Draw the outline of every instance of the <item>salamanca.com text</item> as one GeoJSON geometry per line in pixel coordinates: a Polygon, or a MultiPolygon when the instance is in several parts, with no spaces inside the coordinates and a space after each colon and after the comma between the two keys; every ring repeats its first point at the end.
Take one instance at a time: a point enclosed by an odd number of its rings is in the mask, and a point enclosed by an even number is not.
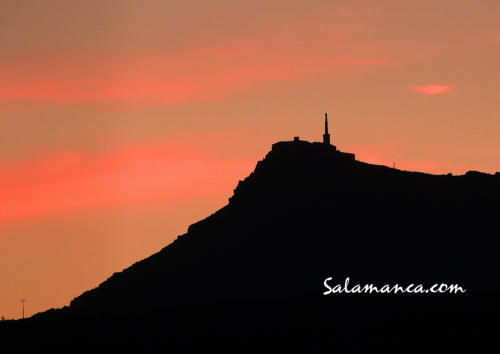
{"type": "Polygon", "coordinates": [[[399,293],[457,293],[459,292],[464,293],[466,290],[456,284],[451,285],[443,284],[435,284],[428,289],[424,288],[422,284],[418,285],[411,284],[405,288],[397,284],[393,286],[385,285],[380,288],[377,287],[372,284],[362,286],[358,284],[350,288],[348,287],[349,283],[349,277],[347,277],[344,285],[338,284],[332,287],[328,283],[332,278],[330,277],[324,280],[324,285],[328,290],[323,293],[325,295],[337,293],[399,293]]]}

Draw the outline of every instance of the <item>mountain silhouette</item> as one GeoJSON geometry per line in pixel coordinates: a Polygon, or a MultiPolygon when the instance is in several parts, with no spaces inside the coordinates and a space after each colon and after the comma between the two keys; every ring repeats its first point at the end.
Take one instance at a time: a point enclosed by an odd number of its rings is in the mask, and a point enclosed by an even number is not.
{"type": "Polygon", "coordinates": [[[158,348],[181,351],[232,347],[241,352],[267,349],[284,350],[322,351],[326,348],[345,349],[387,347],[388,343],[419,352],[429,346],[444,348],[471,346],[477,350],[477,341],[463,342],[467,335],[477,330],[484,345],[490,343],[487,334],[496,328],[485,317],[495,319],[496,297],[470,297],[475,294],[497,294],[500,290],[498,280],[500,174],[491,175],[474,171],[458,176],[410,172],[356,161],[353,154],[341,153],[331,144],[326,130],[323,144],[300,141],[278,142],[247,178],[239,182],[228,204],[210,216],[190,226],[187,232],[157,253],[112,276],[96,288],[83,293],[62,309],[52,309],[11,325],[0,323],[0,329],[17,351],[19,342],[31,350],[47,348],[70,352],[101,349],[149,352],[158,348]],[[427,290],[435,284],[459,285],[465,292],[452,295],[416,294],[327,294],[326,279],[331,287],[345,284],[346,278],[350,279],[349,288],[371,284],[377,287],[420,284],[427,290]]]}
{"type": "Polygon", "coordinates": [[[330,285],[343,284],[348,276],[351,284],[396,285],[423,284],[426,289],[435,284],[457,284],[468,293],[499,292],[500,284],[491,280],[497,277],[497,256],[500,250],[499,225],[500,176],[471,171],[462,176],[438,175],[404,171],[356,161],[353,155],[339,152],[333,145],[303,141],[294,141],[277,143],[244,181],[240,181],[227,205],[210,216],[190,226],[188,232],[157,253],[112,276],[96,288],[80,295],[71,302],[69,309],[74,314],[125,313],[142,313],[175,305],[214,302],[235,302],[256,299],[275,299],[316,294],[321,295],[327,289],[323,283],[330,276],[330,285]]]}

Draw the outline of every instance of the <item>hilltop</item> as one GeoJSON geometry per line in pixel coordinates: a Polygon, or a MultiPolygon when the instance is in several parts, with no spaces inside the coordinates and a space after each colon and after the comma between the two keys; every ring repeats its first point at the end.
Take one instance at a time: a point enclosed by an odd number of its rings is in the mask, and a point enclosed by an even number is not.
{"type": "Polygon", "coordinates": [[[44,346],[73,352],[93,350],[105,342],[103,348],[148,351],[159,346],[184,351],[188,348],[206,349],[207,343],[216,349],[232,344],[239,350],[257,348],[324,349],[334,337],[335,348],[371,347],[375,344],[385,346],[388,334],[392,343],[403,345],[416,336],[423,350],[428,343],[442,342],[446,348],[477,343],[449,342],[477,330],[487,344],[484,334],[492,331],[483,317],[495,315],[496,299],[471,297],[470,294],[498,294],[497,269],[499,218],[500,176],[471,171],[462,176],[438,175],[404,171],[356,161],[354,155],[342,153],[328,143],[311,143],[297,140],[277,143],[249,176],[239,183],[227,205],[205,219],[190,226],[187,232],[157,253],[112,276],[96,288],[83,293],[62,309],[52,309],[11,325],[0,323],[0,330],[15,343],[22,339],[25,348],[39,349],[44,346]],[[344,284],[347,277],[355,284],[372,284],[376,286],[422,284],[426,289],[437,283],[456,284],[467,291],[463,294],[389,294],[383,295],[335,294],[323,295],[325,278],[331,278],[329,285],[344,284]],[[443,335],[442,328],[446,328],[451,337],[443,335]]]}
{"type": "Polygon", "coordinates": [[[500,246],[498,235],[499,225],[500,176],[471,171],[462,176],[438,175],[404,171],[356,161],[353,154],[341,153],[332,145],[297,140],[277,143],[244,181],[240,181],[227,205],[205,219],[190,226],[188,232],[157,253],[112,276],[98,287],[82,294],[71,302],[69,309],[73,314],[126,313],[141,313],[177,305],[213,302],[234,302],[259,299],[277,299],[323,293],[326,289],[322,281],[331,276],[330,284],[343,284],[348,276],[353,284],[396,285],[422,284],[429,287],[436,283],[457,284],[470,293],[500,291],[500,284],[490,280],[496,278],[496,259],[500,246]]]}

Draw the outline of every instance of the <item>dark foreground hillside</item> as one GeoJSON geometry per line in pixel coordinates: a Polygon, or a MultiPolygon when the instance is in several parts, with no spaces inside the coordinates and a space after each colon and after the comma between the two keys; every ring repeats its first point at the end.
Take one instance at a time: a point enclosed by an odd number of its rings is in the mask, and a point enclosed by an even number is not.
{"type": "Polygon", "coordinates": [[[352,345],[383,344],[386,339],[401,344],[408,335],[422,335],[415,347],[438,338],[450,338],[484,326],[484,315],[492,315],[496,307],[494,299],[500,292],[498,277],[500,190],[500,176],[468,171],[464,176],[434,175],[404,171],[354,161],[352,155],[339,153],[332,145],[296,141],[276,144],[251,175],[239,183],[228,205],[207,218],[189,227],[188,232],[156,254],[111,277],[97,288],[89,291],[74,299],[68,308],[49,311],[14,325],[28,327],[45,341],[49,338],[72,345],[76,342],[89,344],[105,338],[109,346],[136,346],[154,342],[188,347],[206,342],[216,346],[239,342],[245,349],[252,343],[265,343],[312,346],[330,337],[340,346],[340,338],[352,340],[352,345]],[[428,290],[433,284],[456,284],[466,291],[460,294],[323,294],[327,289],[323,283],[328,277],[332,287],[350,278],[350,286],[372,284],[376,287],[417,284],[428,290]],[[48,332],[52,323],[60,335],[41,335],[48,332]],[[437,334],[426,333],[430,328],[439,328],[437,334]]]}
{"type": "Polygon", "coordinates": [[[32,353],[36,352],[67,353],[135,352],[140,353],[157,353],[220,352],[243,353],[270,352],[274,353],[291,352],[306,353],[341,352],[451,353],[458,349],[476,352],[481,348],[497,349],[497,327],[498,320],[497,299],[489,296],[458,297],[447,294],[431,297],[416,295],[342,295],[338,297],[313,296],[277,301],[251,301],[235,303],[218,303],[178,306],[166,310],[134,315],[119,315],[103,314],[93,317],[66,316],[54,315],[15,321],[0,322],[0,336],[2,353],[32,353]]]}
{"type": "Polygon", "coordinates": [[[97,288],[83,294],[71,302],[70,311],[76,314],[96,314],[101,312],[138,313],[180,304],[219,301],[236,301],[320,294],[327,290],[323,284],[325,278],[332,277],[330,285],[343,284],[348,276],[352,284],[399,285],[421,284],[430,288],[434,283],[457,284],[470,293],[500,293],[498,258],[500,248],[500,176],[468,171],[464,176],[436,175],[402,171],[355,161],[335,150],[334,146],[300,141],[274,144],[272,151],[258,163],[254,172],[238,185],[228,205],[209,217],[189,227],[188,232],[156,254],[111,277],[97,288]]]}

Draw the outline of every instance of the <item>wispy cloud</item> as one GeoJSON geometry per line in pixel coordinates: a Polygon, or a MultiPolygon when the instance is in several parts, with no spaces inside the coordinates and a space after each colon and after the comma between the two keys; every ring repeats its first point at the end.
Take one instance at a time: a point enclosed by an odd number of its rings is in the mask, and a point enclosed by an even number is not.
{"type": "Polygon", "coordinates": [[[356,72],[363,68],[388,65],[389,61],[382,58],[363,58],[305,53],[296,47],[282,48],[278,51],[268,47],[263,47],[256,44],[234,46],[215,46],[194,49],[176,53],[138,51],[111,55],[91,51],[34,57],[13,63],[1,65],[3,78],[0,84],[0,101],[15,100],[24,100],[54,103],[68,102],[89,103],[101,103],[127,108],[141,106],[169,105],[196,102],[225,100],[231,93],[255,90],[262,82],[282,82],[320,79],[337,75],[345,75],[346,69],[356,72]]]}
{"type": "Polygon", "coordinates": [[[434,95],[448,92],[453,88],[450,86],[443,86],[432,84],[424,86],[410,86],[409,88],[417,92],[428,95],[434,95]]]}
{"type": "Polygon", "coordinates": [[[41,153],[38,158],[21,160],[0,164],[0,222],[31,217],[44,214],[76,209],[84,209],[154,200],[173,200],[217,195],[225,195],[229,197],[237,181],[247,176],[255,166],[256,161],[249,159],[223,159],[191,154],[184,151],[186,147],[173,144],[141,145],[131,146],[99,154],[91,154],[79,152],[55,152],[41,153]]]}

